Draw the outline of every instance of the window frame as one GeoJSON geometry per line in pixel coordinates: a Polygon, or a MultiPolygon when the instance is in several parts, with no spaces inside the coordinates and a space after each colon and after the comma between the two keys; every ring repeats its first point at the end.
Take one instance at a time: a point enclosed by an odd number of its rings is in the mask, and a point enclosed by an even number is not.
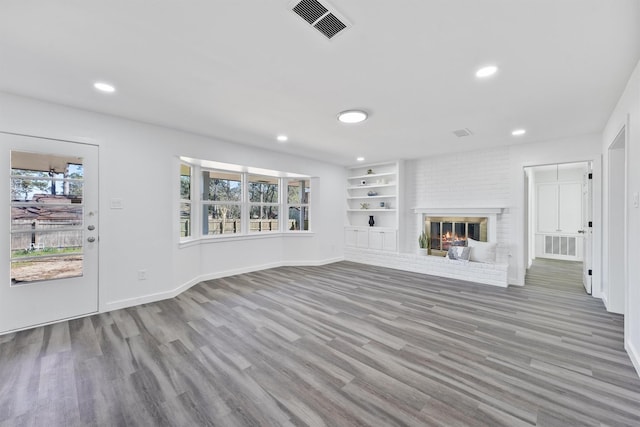
{"type": "Polygon", "coordinates": [[[178,216],[180,216],[183,203],[189,204],[191,209],[191,236],[181,237],[182,227],[179,231],[179,242],[188,245],[192,242],[204,240],[209,241],[216,241],[253,238],[267,238],[286,235],[313,235],[311,216],[311,204],[309,199],[304,203],[289,203],[288,190],[289,182],[303,180],[309,183],[308,188],[310,193],[313,186],[313,180],[311,176],[256,168],[245,166],[180,157],[180,164],[191,168],[191,200],[182,199],[181,186],[179,189],[178,216]],[[233,233],[204,234],[204,225],[205,211],[209,206],[224,205],[230,204],[240,206],[240,231],[233,233]],[[204,188],[203,173],[222,173],[238,175],[241,181],[241,196],[239,201],[205,200],[205,192],[210,190],[204,188]],[[250,202],[249,186],[250,178],[263,177],[269,180],[275,180],[278,187],[277,192],[278,202],[250,202]],[[252,231],[250,215],[252,208],[257,206],[267,207],[272,206],[278,208],[277,221],[277,227],[270,230],[252,231]],[[307,221],[307,230],[289,229],[289,207],[297,207],[306,209],[307,221]]]}
{"type": "Polygon", "coordinates": [[[195,238],[194,231],[194,211],[193,207],[194,195],[194,166],[181,160],[179,167],[179,204],[178,202],[179,229],[180,241],[188,241],[195,238]],[[182,184],[182,177],[187,175],[182,175],[182,170],[183,166],[189,168],[190,172],[189,179],[189,199],[183,199],[182,184]],[[190,224],[189,234],[182,237],[182,209],[183,205],[189,205],[189,213],[188,220],[190,224]]]}

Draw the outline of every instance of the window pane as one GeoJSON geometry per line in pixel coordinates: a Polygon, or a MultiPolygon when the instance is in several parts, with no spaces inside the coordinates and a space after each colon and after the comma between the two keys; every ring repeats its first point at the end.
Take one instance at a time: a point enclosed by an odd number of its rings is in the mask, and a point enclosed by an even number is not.
{"type": "Polygon", "coordinates": [[[181,164],[180,173],[180,189],[181,199],[186,200],[191,200],[191,168],[189,165],[181,164]]]}
{"type": "Polygon", "coordinates": [[[82,276],[83,261],[83,257],[82,253],[70,254],[65,254],[62,250],[52,249],[46,249],[40,252],[44,255],[51,253],[57,256],[44,256],[33,258],[24,257],[24,259],[16,258],[12,259],[11,264],[11,277],[12,285],[17,285],[37,281],[55,279],[68,278],[82,276]]]}
{"type": "Polygon", "coordinates": [[[306,179],[307,180],[288,180],[287,185],[288,204],[309,204],[310,188],[310,180],[306,179]]]}
{"type": "Polygon", "coordinates": [[[203,235],[233,234],[241,232],[241,206],[234,204],[227,204],[223,205],[209,205],[203,206],[203,235]]]}
{"type": "Polygon", "coordinates": [[[191,203],[180,203],[180,237],[191,237],[191,203]]]}
{"type": "Polygon", "coordinates": [[[206,191],[204,195],[204,200],[223,201],[236,201],[238,202],[242,200],[241,188],[242,188],[241,174],[217,171],[205,171],[203,174],[203,187],[206,191]]]}
{"type": "Polygon", "coordinates": [[[251,206],[250,211],[250,231],[254,232],[275,231],[279,231],[278,212],[278,206],[268,205],[269,206],[262,205],[257,206],[251,206]]]}
{"type": "Polygon", "coordinates": [[[309,230],[308,208],[304,206],[299,206],[297,207],[289,207],[289,213],[288,218],[287,229],[292,231],[309,230]]]}
{"type": "Polygon", "coordinates": [[[262,176],[250,175],[248,184],[249,198],[249,202],[262,203],[278,203],[278,178],[262,176]]]}

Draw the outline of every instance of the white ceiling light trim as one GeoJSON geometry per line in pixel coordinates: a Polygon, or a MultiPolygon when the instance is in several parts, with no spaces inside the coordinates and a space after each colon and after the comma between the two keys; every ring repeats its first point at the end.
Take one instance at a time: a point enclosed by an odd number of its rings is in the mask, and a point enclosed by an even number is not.
{"type": "Polygon", "coordinates": [[[362,162],[366,159],[363,157],[357,157],[356,160],[358,162],[362,162]]]}
{"type": "Polygon", "coordinates": [[[288,141],[288,136],[286,135],[281,134],[277,136],[277,141],[281,142],[285,142],[288,141]]]}
{"type": "Polygon", "coordinates": [[[95,82],[93,86],[97,90],[106,93],[112,93],[116,90],[114,86],[108,83],[104,82],[95,82]]]}
{"type": "Polygon", "coordinates": [[[361,110],[347,110],[339,113],[337,117],[340,122],[349,124],[358,123],[365,121],[368,117],[368,115],[365,111],[361,110]]]}
{"type": "Polygon", "coordinates": [[[524,129],[517,129],[511,132],[513,133],[510,133],[514,136],[520,136],[525,134],[526,132],[526,130],[524,129]]]}
{"type": "Polygon", "coordinates": [[[481,68],[476,71],[476,77],[481,78],[486,78],[491,76],[497,73],[498,69],[498,67],[494,65],[490,65],[481,68]]]}

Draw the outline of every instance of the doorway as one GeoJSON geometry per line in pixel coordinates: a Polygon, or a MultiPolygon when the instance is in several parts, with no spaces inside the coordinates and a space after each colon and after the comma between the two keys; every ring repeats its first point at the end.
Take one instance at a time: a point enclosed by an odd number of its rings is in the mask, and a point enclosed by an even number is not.
{"type": "Polygon", "coordinates": [[[526,219],[527,231],[525,238],[527,254],[527,265],[530,267],[535,259],[549,259],[577,263],[581,264],[583,275],[582,281],[586,292],[591,294],[591,281],[592,209],[591,162],[576,162],[570,163],[543,165],[525,168],[526,219]]]}
{"type": "Polygon", "coordinates": [[[5,243],[2,247],[3,259],[0,278],[0,334],[97,312],[98,304],[98,146],[19,135],[0,133],[1,152],[0,163],[5,169],[9,180],[1,197],[8,201],[10,208],[0,215],[0,220],[5,222],[5,243]]]}
{"type": "Polygon", "coordinates": [[[625,306],[627,275],[627,244],[626,191],[626,173],[627,169],[626,152],[626,133],[624,127],[618,134],[608,149],[608,198],[607,249],[608,253],[607,260],[607,285],[603,297],[608,310],[612,312],[624,314],[625,306]]]}

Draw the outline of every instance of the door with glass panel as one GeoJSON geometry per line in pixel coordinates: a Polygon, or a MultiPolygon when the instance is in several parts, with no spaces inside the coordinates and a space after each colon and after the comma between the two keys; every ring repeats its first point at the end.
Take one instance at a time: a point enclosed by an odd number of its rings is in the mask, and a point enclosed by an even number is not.
{"type": "Polygon", "coordinates": [[[0,219],[6,223],[1,254],[4,259],[0,276],[0,333],[84,315],[98,310],[98,148],[92,145],[0,133],[1,161],[8,180],[1,195],[9,209],[3,209],[0,219]]]}

